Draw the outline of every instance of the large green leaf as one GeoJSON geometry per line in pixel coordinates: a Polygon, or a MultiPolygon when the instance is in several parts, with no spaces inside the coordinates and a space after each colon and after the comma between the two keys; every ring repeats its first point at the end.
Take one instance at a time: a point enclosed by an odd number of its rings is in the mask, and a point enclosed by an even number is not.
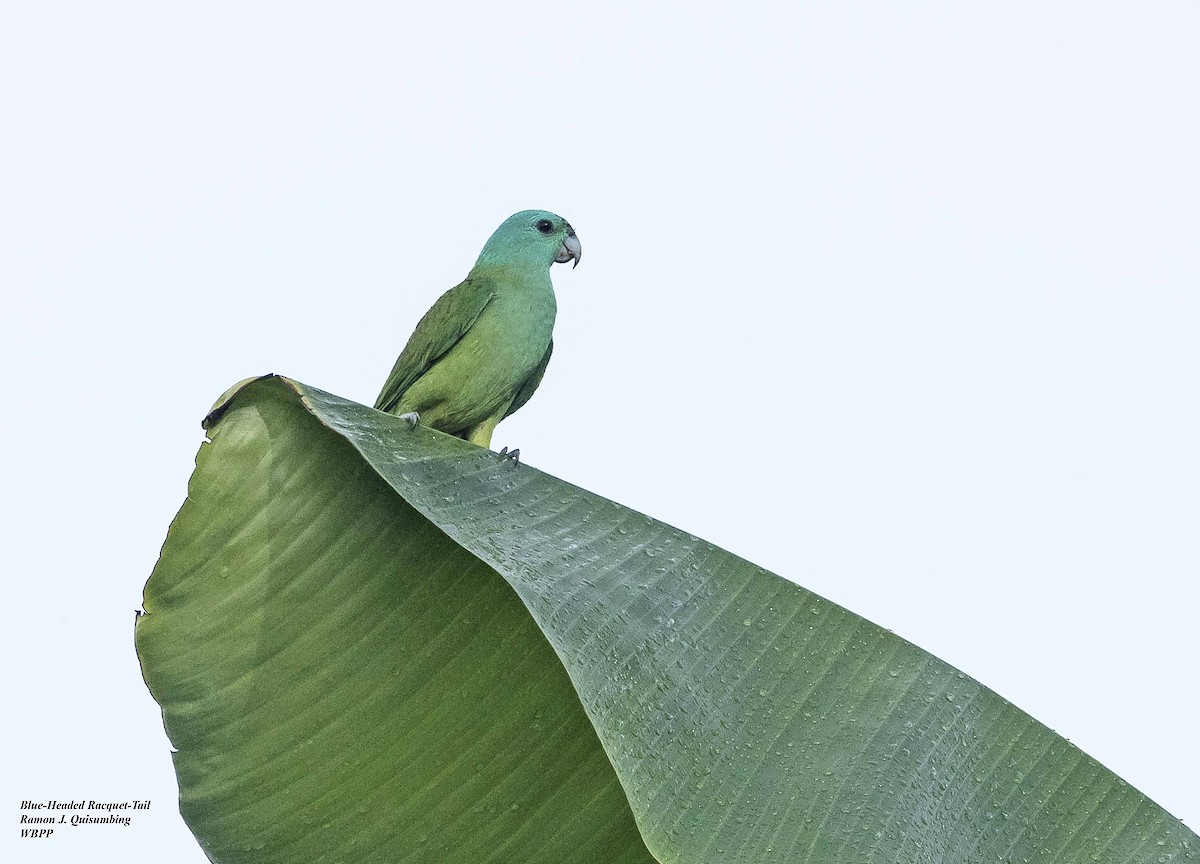
{"type": "Polygon", "coordinates": [[[268,377],[234,389],[210,418],[210,436],[147,589],[136,641],[147,683],[161,706],[175,752],[182,812],[209,856],[217,862],[899,862],[1163,862],[1190,859],[1198,847],[1195,834],[1078,749],[970,678],[883,629],[721,549],[521,464],[286,379],[268,377]]]}

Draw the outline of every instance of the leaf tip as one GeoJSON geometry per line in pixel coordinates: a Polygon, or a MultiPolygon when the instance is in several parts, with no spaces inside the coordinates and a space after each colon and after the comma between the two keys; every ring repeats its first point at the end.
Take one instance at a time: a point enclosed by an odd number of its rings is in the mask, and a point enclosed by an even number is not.
{"type": "Polygon", "coordinates": [[[210,432],[227,412],[235,398],[247,387],[256,382],[269,379],[278,379],[286,383],[290,383],[287,379],[274,373],[267,373],[260,375],[248,377],[236,383],[225,391],[217,400],[202,421],[201,425],[206,432],[210,432]]]}

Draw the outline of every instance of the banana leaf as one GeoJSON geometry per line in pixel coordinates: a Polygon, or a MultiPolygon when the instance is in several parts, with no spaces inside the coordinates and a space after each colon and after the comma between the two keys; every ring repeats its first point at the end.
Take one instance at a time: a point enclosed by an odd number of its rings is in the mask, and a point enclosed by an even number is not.
{"type": "Polygon", "coordinates": [[[161,707],[179,781],[181,813],[209,858],[222,864],[320,862],[747,862],[1161,862],[1190,860],[1200,851],[1196,834],[1076,747],[977,682],[892,633],[794,584],[684,532],[484,449],[275,375],[237,384],[211,412],[188,492],[146,588],[135,640],[146,683],[161,707]]]}

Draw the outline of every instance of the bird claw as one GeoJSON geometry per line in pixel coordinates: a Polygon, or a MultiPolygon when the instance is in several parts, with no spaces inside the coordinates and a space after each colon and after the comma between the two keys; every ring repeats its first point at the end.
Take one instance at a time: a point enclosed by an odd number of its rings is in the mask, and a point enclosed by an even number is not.
{"type": "Polygon", "coordinates": [[[416,412],[408,412],[403,414],[398,415],[399,419],[407,421],[412,429],[416,428],[420,422],[420,415],[416,412]]]}
{"type": "Polygon", "coordinates": [[[511,461],[515,465],[519,464],[520,449],[516,448],[510,451],[508,447],[506,446],[498,453],[502,461],[511,461]]]}

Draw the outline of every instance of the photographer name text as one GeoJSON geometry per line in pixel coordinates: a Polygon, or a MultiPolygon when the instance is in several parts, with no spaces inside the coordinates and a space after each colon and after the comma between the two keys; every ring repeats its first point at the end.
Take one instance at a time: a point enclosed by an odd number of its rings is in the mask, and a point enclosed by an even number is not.
{"type": "Polygon", "coordinates": [[[22,800],[20,804],[20,836],[29,839],[47,839],[63,828],[97,825],[116,825],[130,827],[136,812],[150,810],[151,800],[136,800],[113,802],[87,799],[73,800],[61,800],[51,799],[43,801],[22,800]]]}

